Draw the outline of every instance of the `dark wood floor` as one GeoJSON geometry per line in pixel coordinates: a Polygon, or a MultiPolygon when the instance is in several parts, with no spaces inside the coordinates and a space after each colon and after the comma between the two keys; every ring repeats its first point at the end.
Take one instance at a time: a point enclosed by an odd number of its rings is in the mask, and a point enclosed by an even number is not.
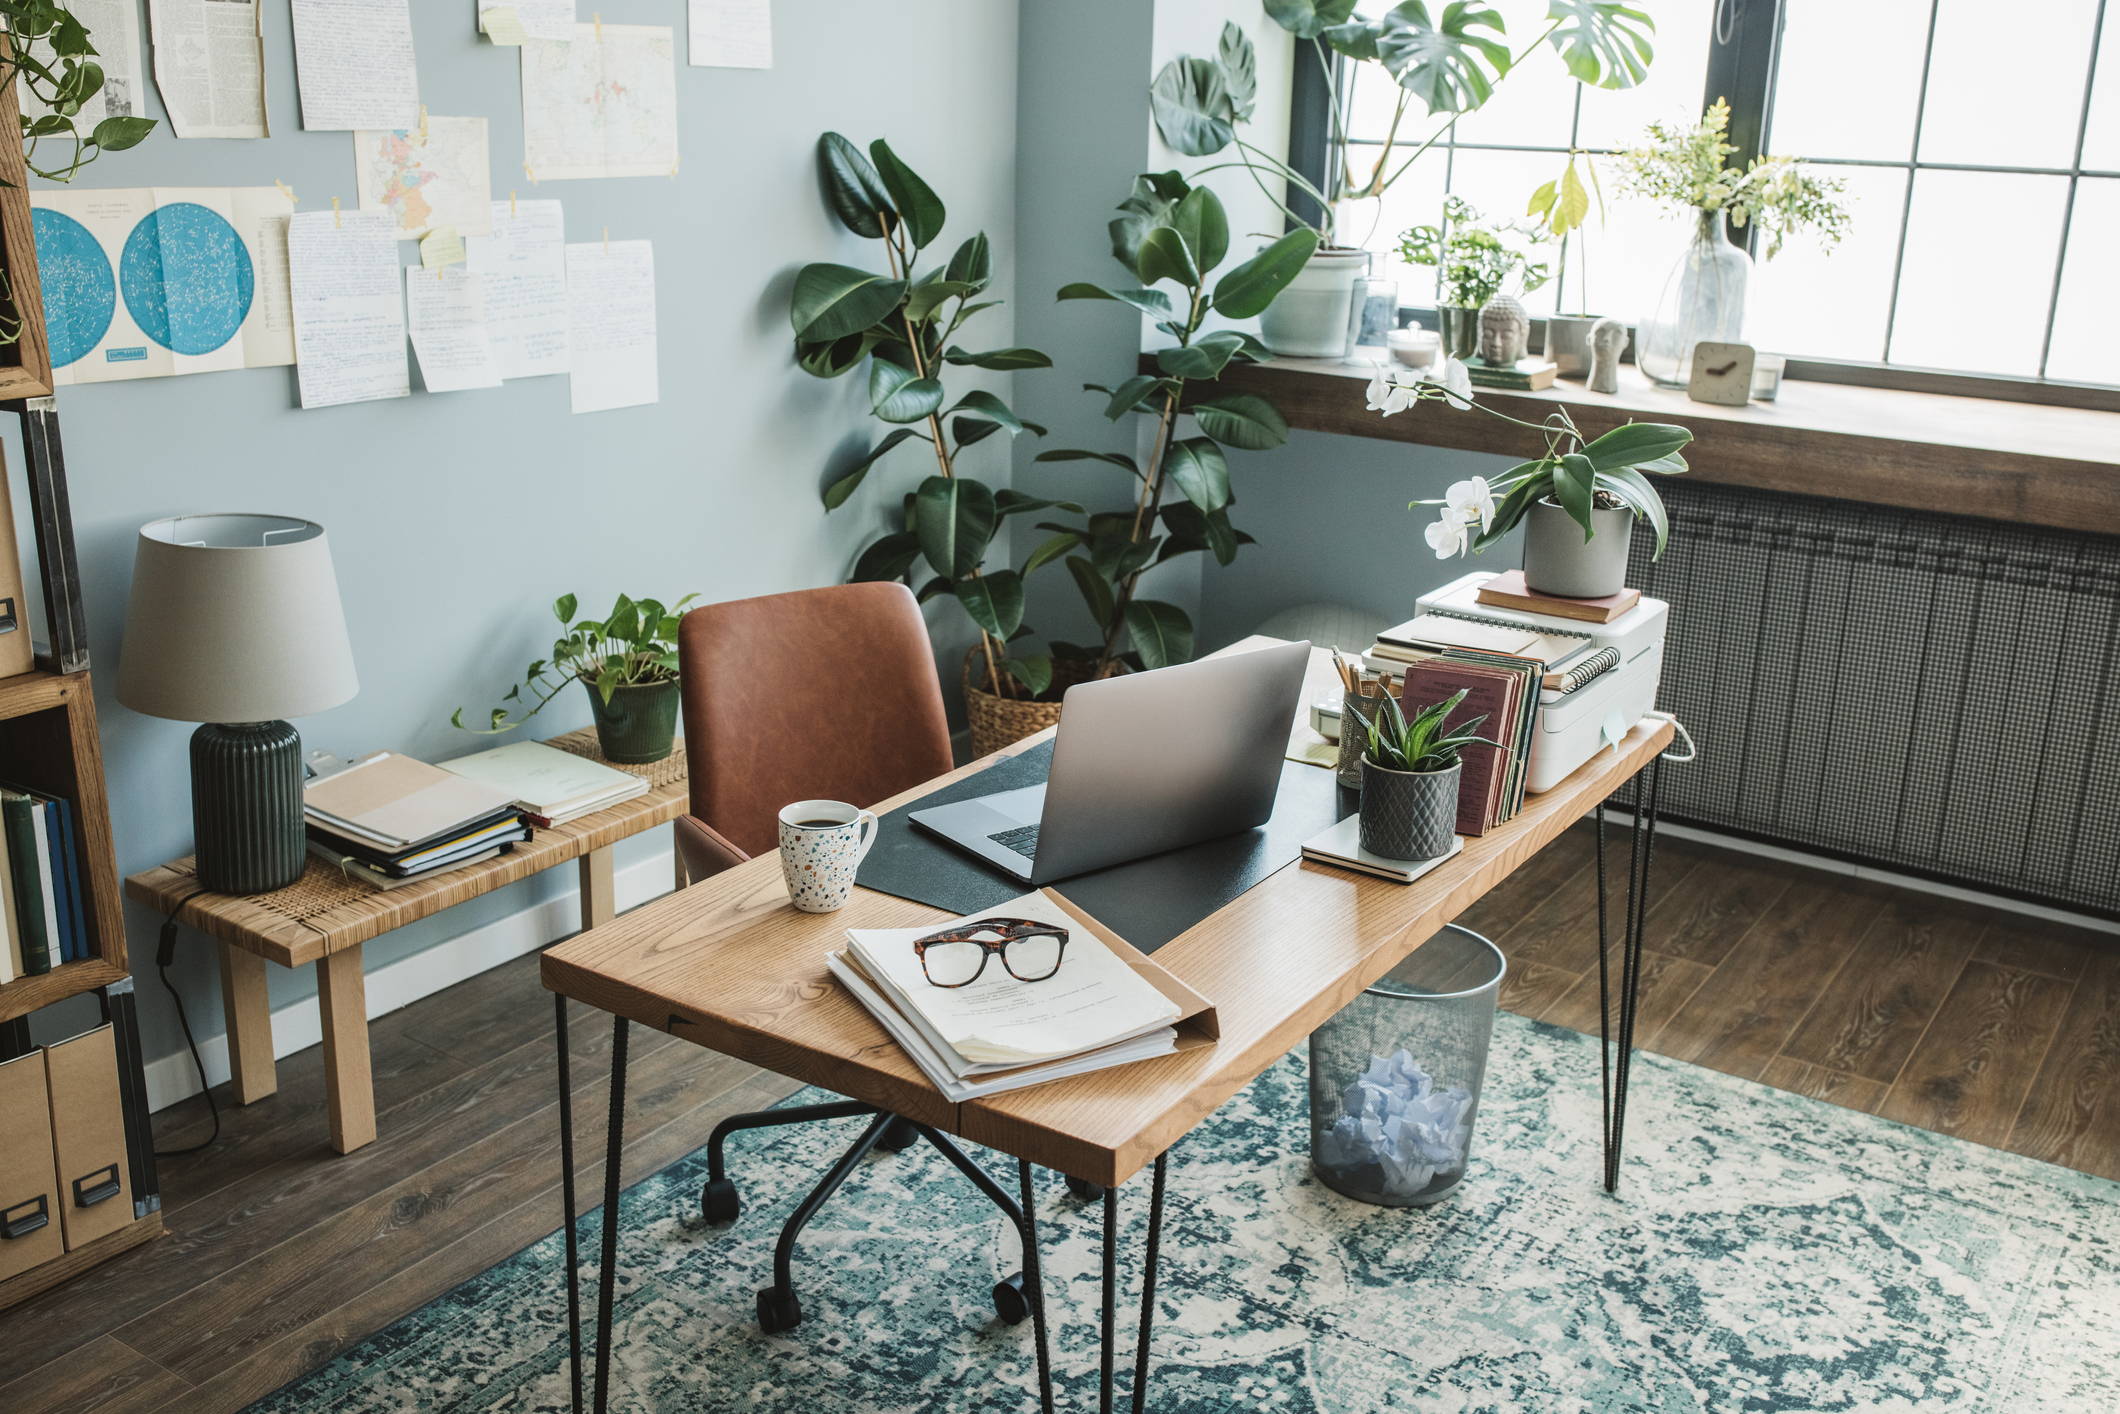
{"type": "MultiPolygon", "coordinates": [[[[380,1139],[343,1158],[324,1147],[321,1060],[314,1049],[281,1062],[279,1095],[225,1113],[218,1143],[162,1166],[168,1236],[0,1317],[0,1409],[10,1413],[238,1409],[552,1230],[558,1210],[551,1003],[527,957],[375,1022],[372,1026],[380,1139]]],[[[2108,1176],[2120,1177],[2120,953],[2108,939],[1668,838],[1658,846],[1640,1027],[1645,1047],[1756,1080],[2108,1176]]],[[[1512,962],[1503,1004],[1521,1013],[1588,1030],[1596,1027],[1595,936],[1581,925],[1592,888],[1592,840],[1580,830],[1559,841],[1463,919],[1501,944],[1512,962]]],[[[768,1105],[792,1088],[775,1077],[635,1027],[627,1128],[627,1183],[695,1149],[722,1115],[768,1105]]],[[[610,1029],[578,1011],[571,1038],[578,1112],[600,1115],[610,1029]]],[[[159,1142],[174,1148],[205,1136],[203,1100],[158,1115],[159,1142]]]]}

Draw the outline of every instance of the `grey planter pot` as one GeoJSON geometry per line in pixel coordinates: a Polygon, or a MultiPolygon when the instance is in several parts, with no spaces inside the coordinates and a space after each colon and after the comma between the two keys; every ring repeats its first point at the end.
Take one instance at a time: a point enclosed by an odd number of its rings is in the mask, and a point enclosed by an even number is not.
{"type": "Polygon", "coordinates": [[[1440,306],[1437,312],[1443,355],[1461,359],[1472,357],[1478,349],[1479,312],[1477,308],[1449,306],[1440,306]]]}
{"type": "Polygon", "coordinates": [[[1628,508],[1592,509],[1593,535],[1586,541],[1581,528],[1556,501],[1546,498],[1532,504],[1524,520],[1523,570],[1528,587],[1543,593],[1570,598],[1601,598],[1625,588],[1634,516],[1628,508]]]}
{"type": "Polygon", "coordinates": [[[1401,861],[1427,860],[1447,853],[1453,842],[1462,772],[1461,764],[1436,772],[1403,772],[1380,767],[1365,757],[1362,764],[1363,779],[1359,834],[1361,847],[1373,854],[1401,861]]]}
{"type": "Polygon", "coordinates": [[[1566,376],[1588,376],[1591,360],[1590,330],[1604,315],[1556,315],[1548,316],[1546,324],[1545,356],[1555,363],[1558,374],[1566,376]]]}

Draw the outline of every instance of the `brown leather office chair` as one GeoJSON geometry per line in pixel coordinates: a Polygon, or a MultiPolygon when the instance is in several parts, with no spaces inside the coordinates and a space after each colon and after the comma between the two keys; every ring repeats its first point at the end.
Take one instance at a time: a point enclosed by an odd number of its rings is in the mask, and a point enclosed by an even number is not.
{"type": "MultiPolygon", "coordinates": [[[[912,593],[899,583],[857,583],[702,606],[684,615],[679,631],[680,677],[690,778],[690,812],[674,823],[688,878],[697,881],[777,847],[779,808],[798,799],[835,798],[864,808],[951,769],[953,763],[943,699],[924,622],[912,593]]],[[[896,1152],[925,1137],[1022,1228],[1019,1206],[946,1136],[862,1102],[841,1101],[737,1115],[718,1124],[709,1138],[710,1177],[701,1194],[702,1212],[713,1224],[734,1221],[742,1205],[724,1164],[725,1140],[737,1131],[865,1115],[871,1122],[790,1216],[775,1247],[774,1283],[757,1294],[759,1323],[768,1333],[790,1329],[802,1319],[791,1281],[793,1245],[801,1230],[872,1148],[896,1152]]],[[[1029,1313],[1019,1272],[993,1288],[997,1312],[1012,1325],[1029,1313]]]]}

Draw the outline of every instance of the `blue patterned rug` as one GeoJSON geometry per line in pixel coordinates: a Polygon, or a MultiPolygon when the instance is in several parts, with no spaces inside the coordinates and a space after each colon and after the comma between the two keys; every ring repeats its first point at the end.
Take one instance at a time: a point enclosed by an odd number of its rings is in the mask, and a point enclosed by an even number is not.
{"type": "MultiPolygon", "coordinates": [[[[1287,1057],[1180,1145],[1172,1155],[1151,1407],[1158,1411],[1537,1411],[2040,1411],[2120,1411],[2120,1185],[1647,1055],[1637,1063],[1623,1195],[1610,1199],[1597,1187],[1597,1047],[1589,1038],[1505,1015],[1500,1018],[1471,1174],[1453,1198],[1428,1211],[1386,1211],[1341,1199],[1308,1174],[1304,1056],[1287,1057]]],[[[871,1158],[805,1236],[796,1261],[806,1321],[784,1337],[762,1336],[752,1313],[780,1220],[854,1130],[848,1121],[738,1139],[731,1150],[747,1208],[733,1228],[708,1229],[696,1214],[703,1150],[627,1194],[614,1408],[656,1414],[883,1414],[1034,1409],[1030,1328],[999,1326],[987,1290],[1017,1259],[999,1216],[926,1147],[871,1158]]],[[[255,1407],[272,1411],[558,1411],[567,1407],[562,1250],[555,1234],[388,1328],[255,1407]]],[[[1052,1183],[1041,1206],[1064,1408],[1093,1408],[1098,1215],[1052,1183]]],[[[1122,1191],[1127,1253],[1138,1254],[1146,1177],[1122,1191]]],[[[1012,1188],[1013,1165],[984,1154],[1012,1188]]]]}

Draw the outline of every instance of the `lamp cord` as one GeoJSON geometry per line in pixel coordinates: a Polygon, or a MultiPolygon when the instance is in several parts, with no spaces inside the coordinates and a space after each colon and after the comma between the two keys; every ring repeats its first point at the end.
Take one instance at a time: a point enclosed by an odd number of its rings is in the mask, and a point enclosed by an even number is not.
{"type": "Polygon", "coordinates": [[[171,1150],[155,1149],[156,1159],[182,1157],[201,1152],[216,1143],[221,1133],[220,1117],[182,999],[167,975],[167,968],[174,960],[179,912],[193,898],[212,891],[200,888],[180,899],[165,918],[160,928],[156,960],[157,973],[174,1006],[209,1109],[212,1124],[209,1136],[198,1144],[171,1150]]]}

